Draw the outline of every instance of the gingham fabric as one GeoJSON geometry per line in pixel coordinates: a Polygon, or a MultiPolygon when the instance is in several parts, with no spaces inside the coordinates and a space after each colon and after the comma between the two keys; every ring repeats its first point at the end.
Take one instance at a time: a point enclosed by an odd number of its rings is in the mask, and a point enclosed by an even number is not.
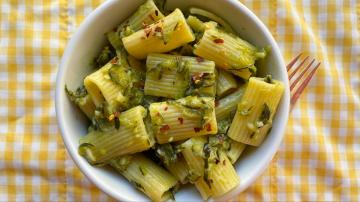
{"type": "MultiPolygon", "coordinates": [[[[243,0],[242,2],[256,13],[269,28],[280,46],[286,62],[301,52],[316,58],[322,65],[291,113],[284,140],[274,159],[262,176],[257,179],[255,183],[232,201],[360,201],[360,40],[359,25],[360,3],[355,0],[340,1],[282,0],[265,1],[261,0],[243,0]]],[[[58,1],[42,0],[1,0],[0,6],[0,201],[113,201],[98,189],[82,175],[66,152],[57,127],[54,106],[55,79],[62,53],[68,40],[83,20],[102,1],[62,0],[58,1]]]]}

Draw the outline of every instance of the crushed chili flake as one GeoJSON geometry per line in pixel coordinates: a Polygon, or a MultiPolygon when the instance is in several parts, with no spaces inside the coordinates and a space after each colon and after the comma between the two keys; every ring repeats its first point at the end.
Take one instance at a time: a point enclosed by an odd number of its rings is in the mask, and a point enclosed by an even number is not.
{"type": "Polygon", "coordinates": [[[158,112],[157,111],[156,116],[160,117],[160,113],[158,112]]]}
{"type": "Polygon", "coordinates": [[[195,127],[194,130],[196,133],[201,131],[201,128],[197,127],[195,127]]]}
{"type": "Polygon", "coordinates": [[[169,125],[164,125],[160,128],[160,132],[164,133],[165,132],[169,130],[170,129],[169,125]]]}
{"type": "Polygon", "coordinates": [[[184,119],[181,117],[178,118],[178,119],[181,125],[182,124],[183,124],[184,119]]]}
{"type": "Polygon", "coordinates": [[[115,117],[119,117],[120,113],[121,112],[116,111],[113,113],[115,117]]]}
{"type": "Polygon", "coordinates": [[[148,38],[150,35],[152,31],[152,29],[151,28],[148,28],[144,29],[144,30],[146,38],[148,38]]]}
{"type": "Polygon", "coordinates": [[[167,105],[164,109],[164,111],[167,111],[168,110],[168,106],[167,105]]]}
{"type": "Polygon", "coordinates": [[[142,25],[143,29],[145,29],[149,27],[149,25],[147,23],[143,22],[142,25]]]}
{"type": "Polygon", "coordinates": [[[219,106],[219,101],[217,100],[215,100],[215,107],[219,106]]]}
{"type": "Polygon", "coordinates": [[[204,73],[196,73],[192,75],[191,78],[193,82],[195,82],[199,80],[201,80],[201,79],[204,75],[204,73]]]}
{"type": "Polygon", "coordinates": [[[215,164],[217,164],[221,161],[219,159],[215,159],[215,164]]]}
{"type": "Polygon", "coordinates": [[[226,165],[226,161],[224,159],[222,163],[224,164],[222,165],[226,165]]]}
{"type": "Polygon", "coordinates": [[[205,126],[207,131],[211,131],[212,129],[211,124],[209,123],[207,123],[206,126],[205,126]]]}
{"type": "Polygon", "coordinates": [[[197,62],[200,62],[198,63],[203,62],[204,62],[204,58],[200,57],[196,57],[197,62]]]}
{"type": "Polygon", "coordinates": [[[224,43],[224,40],[220,38],[217,38],[213,40],[215,43],[220,44],[224,43]]]}
{"type": "Polygon", "coordinates": [[[158,16],[159,15],[158,10],[155,10],[155,15],[158,16]]]}
{"type": "Polygon", "coordinates": [[[117,64],[118,60],[117,56],[116,58],[115,56],[111,61],[110,63],[113,64],[117,64]]]}
{"type": "Polygon", "coordinates": [[[162,32],[162,28],[158,26],[155,28],[155,32],[162,32]]]}

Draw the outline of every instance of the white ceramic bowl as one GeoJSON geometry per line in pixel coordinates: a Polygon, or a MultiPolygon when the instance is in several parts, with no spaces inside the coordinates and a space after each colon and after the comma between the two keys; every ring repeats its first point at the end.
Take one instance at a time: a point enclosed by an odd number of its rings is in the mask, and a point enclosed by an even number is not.
{"type": "MultiPolygon", "coordinates": [[[[124,19],[134,12],[138,6],[145,0],[108,0],[92,12],[85,20],[71,39],[66,48],[61,63],[57,77],[56,96],[56,109],[58,122],[66,148],[75,162],[83,173],[102,190],[116,199],[126,201],[143,201],[148,199],[144,194],[136,190],[121,176],[111,170],[92,166],[83,158],[77,152],[79,138],[87,133],[87,124],[86,120],[79,110],[70,102],[65,93],[64,89],[65,83],[72,89],[80,85],[84,77],[91,72],[90,61],[98,54],[105,42],[104,33],[121,23],[124,19]]],[[[277,44],[268,30],[260,20],[248,9],[237,0],[168,0],[167,7],[171,9],[176,8],[186,9],[191,6],[196,6],[213,12],[228,21],[239,34],[243,38],[259,47],[271,46],[272,51],[260,65],[260,74],[270,73],[275,78],[284,82],[285,86],[285,92],[274,120],[271,132],[259,148],[248,148],[236,164],[236,169],[240,179],[240,185],[222,197],[215,200],[225,200],[233,197],[245,189],[265,170],[279,146],[282,140],[288,117],[289,109],[289,97],[288,78],[283,60],[277,44]]],[[[178,201],[192,201],[201,200],[200,196],[193,186],[188,186],[181,189],[175,196],[178,201]]]]}

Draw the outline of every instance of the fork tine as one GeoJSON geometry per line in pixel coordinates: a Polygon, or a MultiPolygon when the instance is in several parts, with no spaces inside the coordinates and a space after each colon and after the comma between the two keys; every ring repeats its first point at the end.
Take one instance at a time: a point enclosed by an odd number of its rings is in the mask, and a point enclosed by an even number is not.
{"type": "Polygon", "coordinates": [[[289,71],[300,57],[302,54],[301,52],[300,54],[295,57],[286,67],[288,72],[289,72],[289,71]]]}
{"type": "Polygon", "coordinates": [[[296,102],[299,97],[314,75],[316,71],[321,64],[321,62],[319,62],[313,69],[304,81],[295,92],[292,97],[291,100],[291,105],[293,106],[296,102]]]}
{"type": "Polygon", "coordinates": [[[296,74],[299,69],[301,69],[301,68],[306,61],[308,60],[309,56],[308,56],[304,59],[303,60],[295,69],[289,76],[289,80],[291,80],[295,74],[296,74]]]}
{"type": "MultiPolygon", "coordinates": [[[[313,59],[308,65],[301,73],[291,85],[290,88],[291,91],[300,80],[303,76],[308,70],[315,61],[315,59],[313,59]]],[[[301,68],[298,68],[294,71],[296,71],[301,68]]]]}

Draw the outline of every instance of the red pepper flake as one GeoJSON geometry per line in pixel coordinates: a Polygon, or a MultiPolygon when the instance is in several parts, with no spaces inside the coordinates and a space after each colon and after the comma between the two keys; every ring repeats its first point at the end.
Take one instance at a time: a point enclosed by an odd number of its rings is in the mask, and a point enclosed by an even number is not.
{"type": "Polygon", "coordinates": [[[217,100],[215,100],[215,107],[219,106],[219,101],[217,100]]]}
{"type": "Polygon", "coordinates": [[[200,57],[196,57],[197,62],[202,63],[200,62],[204,62],[204,58],[200,57]]]}
{"type": "Polygon", "coordinates": [[[207,131],[211,131],[212,129],[210,122],[209,124],[208,122],[205,126],[207,131]]]}
{"type": "Polygon", "coordinates": [[[148,38],[150,35],[152,31],[152,29],[151,28],[148,28],[144,29],[144,30],[146,38],[148,38]]]}
{"type": "Polygon", "coordinates": [[[162,28],[158,26],[155,28],[155,32],[162,32],[162,28]]]}
{"type": "Polygon", "coordinates": [[[147,23],[143,22],[142,25],[143,29],[145,29],[149,27],[149,25],[147,23]]]}
{"type": "Polygon", "coordinates": [[[155,15],[158,16],[159,14],[158,10],[155,10],[155,15]]]}
{"type": "Polygon", "coordinates": [[[169,125],[164,125],[160,128],[160,132],[163,133],[169,130],[170,129],[169,125]]]}
{"type": "Polygon", "coordinates": [[[191,78],[193,82],[195,82],[199,80],[201,80],[201,79],[204,75],[204,73],[196,73],[192,75],[191,78]]]}
{"type": "Polygon", "coordinates": [[[215,164],[217,164],[221,161],[219,159],[215,159],[215,164]]]}
{"type": "Polygon", "coordinates": [[[119,58],[115,57],[109,62],[112,64],[117,64],[118,60],[118,59],[119,58]]]}
{"type": "Polygon", "coordinates": [[[196,133],[201,131],[201,128],[197,127],[195,127],[194,130],[196,133]]]}
{"type": "Polygon", "coordinates": [[[181,117],[179,117],[178,120],[182,126],[184,119],[181,117]]]}
{"type": "Polygon", "coordinates": [[[226,161],[224,159],[222,163],[224,164],[222,165],[226,165],[226,161]]]}
{"type": "Polygon", "coordinates": [[[156,116],[160,117],[160,113],[158,112],[157,111],[156,116]]]}
{"type": "Polygon", "coordinates": [[[154,17],[150,14],[149,16],[152,21],[155,21],[154,17]]]}
{"type": "Polygon", "coordinates": [[[164,109],[164,111],[167,111],[168,110],[168,106],[167,105],[164,109]]]}
{"type": "Polygon", "coordinates": [[[220,44],[224,43],[224,40],[220,38],[217,38],[213,40],[216,44],[220,44]]]}
{"type": "Polygon", "coordinates": [[[113,113],[115,117],[119,117],[120,113],[121,112],[116,111],[113,113]]]}

